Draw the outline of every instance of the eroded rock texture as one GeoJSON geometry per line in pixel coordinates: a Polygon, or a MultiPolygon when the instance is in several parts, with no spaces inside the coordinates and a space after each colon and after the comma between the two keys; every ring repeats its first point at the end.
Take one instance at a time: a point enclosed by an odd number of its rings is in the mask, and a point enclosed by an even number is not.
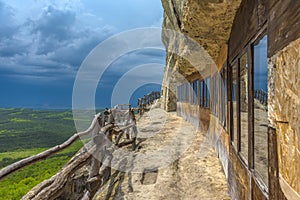
{"type": "Polygon", "coordinates": [[[271,89],[269,93],[270,96],[269,101],[269,119],[277,132],[278,148],[279,170],[281,177],[281,185],[283,190],[288,189],[288,191],[284,191],[288,198],[289,194],[286,194],[295,192],[300,194],[300,187],[299,183],[300,177],[300,137],[298,133],[300,132],[300,117],[299,119],[300,111],[300,73],[299,69],[300,63],[300,39],[298,39],[276,54],[270,59],[270,68],[271,72],[270,75],[271,89]],[[286,185],[287,183],[291,188],[286,185]],[[289,190],[292,188],[293,191],[289,190]]]}
{"type": "Polygon", "coordinates": [[[165,11],[164,17],[163,28],[173,30],[178,33],[183,34],[201,47],[202,48],[195,48],[195,43],[187,41],[183,38],[169,32],[163,32],[163,41],[167,49],[167,55],[165,73],[163,84],[163,107],[168,111],[172,111],[176,110],[176,83],[180,82],[190,75],[197,73],[204,77],[210,74],[211,70],[215,67],[221,50],[221,47],[227,44],[233,21],[236,11],[240,4],[240,0],[161,0],[165,11]]]}

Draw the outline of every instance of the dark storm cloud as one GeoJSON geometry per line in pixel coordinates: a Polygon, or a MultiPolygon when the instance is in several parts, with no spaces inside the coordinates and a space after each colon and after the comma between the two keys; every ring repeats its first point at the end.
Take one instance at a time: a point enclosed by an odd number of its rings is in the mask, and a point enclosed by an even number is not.
{"type": "Polygon", "coordinates": [[[1,40],[5,38],[11,38],[12,35],[17,31],[15,26],[13,26],[13,13],[12,8],[8,6],[1,1],[0,2],[0,17],[1,21],[0,26],[0,38],[1,40]]]}
{"type": "MultiPolygon", "coordinates": [[[[49,77],[54,76],[56,77],[73,75],[89,52],[102,41],[112,34],[112,28],[108,26],[104,26],[95,30],[91,27],[85,24],[80,24],[78,20],[81,16],[78,17],[76,12],[66,9],[59,9],[52,6],[48,6],[42,10],[41,14],[35,19],[27,18],[23,24],[13,25],[13,9],[0,1],[0,15],[3,22],[0,27],[0,55],[3,61],[0,67],[10,69],[12,73],[28,75],[29,74],[49,77]],[[3,63],[9,63],[4,65],[3,63]]],[[[11,72],[6,74],[11,76],[11,72]]]]}
{"type": "Polygon", "coordinates": [[[22,43],[22,41],[17,39],[11,39],[7,38],[3,39],[3,37],[0,42],[0,57],[12,57],[18,54],[20,55],[25,53],[27,51],[28,45],[22,43]]]}
{"type": "MultiPolygon", "coordinates": [[[[164,65],[165,63],[165,55],[166,55],[165,51],[157,49],[141,49],[143,50],[139,50],[131,52],[120,57],[111,64],[107,69],[107,73],[108,77],[102,76],[106,79],[111,79],[110,76],[120,77],[131,69],[142,65],[149,64],[159,64],[164,65]]],[[[144,77],[139,77],[142,78],[144,77]]]]}
{"type": "MultiPolygon", "coordinates": [[[[26,19],[20,19],[20,15],[15,15],[24,12],[25,4],[18,4],[6,2],[0,1],[0,15],[1,19],[0,30],[0,57],[5,58],[0,60],[3,63],[9,63],[5,67],[17,72],[18,73],[32,69],[31,73],[40,75],[56,70],[58,76],[63,76],[69,73],[74,73],[78,69],[82,62],[92,49],[105,39],[124,28],[139,26],[144,23],[148,25],[155,24],[159,21],[161,15],[159,11],[153,16],[148,13],[157,10],[158,6],[147,2],[134,1],[138,5],[135,7],[148,7],[147,12],[142,12],[133,6],[127,6],[131,9],[126,15],[114,14],[103,8],[103,4],[110,8],[110,4],[114,5],[114,9],[126,10],[120,3],[101,2],[91,2],[69,3],[79,5],[80,9],[70,6],[61,6],[60,1],[45,1],[46,6],[35,9],[36,14],[32,15],[25,14],[26,19]],[[126,18],[131,20],[133,13],[142,17],[133,22],[128,24],[126,18]],[[20,70],[23,65],[25,70],[20,70]],[[120,21],[120,15],[124,20],[120,21]]],[[[136,62],[135,59],[143,59],[147,62],[156,62],[157,59],[154,51],[149,51],[148,56],[143,53],[137,53],[137,56],[131,55],[126,66],[130,66],[136,62]]],[[[122,5],[126,5],[132,1],[127,0],[122,5]]]]}
{"type": "MultiPolygon", "coordinates": [[[[129,30],[135,28],[161,26],[163,12],[160,0],[151,0],[147,1],[135,0],[105,0],[101,1],[87,0],[70,0],[66,1],[56,0],[42,0],[44,1],[30,0],[23,1],[15,0],[0,0],[0,93],[11,93],[11,95],[5,95],[5,98],[0,98],[0,106],[20,106],[27,102],[26,105],[34,105],[43,102],[48,102],[49,105],[58,105],[57,99],[61,99],[64,105],[71,106],[71,100],[73,83],[80,65],[93,48],[108,38],[123,31],[129,30]],[[58,92],[69,95],[57,98],[58,92]],[[37,99],[37,102],[33,102],[32,99],[37,99]],[[43,84],[43,88],[39,87],[43,84]]],[[[131,68],[140,65],[150,63],[165,63],[165,53],[154,50],[144,50],[130,53],[121,57],[111,67],[111,73],[107,73],[108,80],[109,84],[131,68]]],[[[110,46],[108,51],[113,51],[123,44],[121,41],[120,44],[110,46]]]]}
{"type": "Polygon", "coordinates": [[[74,25],[76,18],[76,13],[68,10],[61,10],[57,9],[52,6],[48,6],[45,10],[41,15],[39,19],[35,21],[35,25],[33,29],[33,33],[40,33],[42,41],[48,39],[52,39],[60,41],[70,40],[74,37],[73,32],[74,25]]]}
{"type": "Polygon", "coordinates": [[[0,26],[0,56],[3,57],[11,57],[17,54],[20,54],[25,51],[27,45],[23,45],[21,41],[13,37],[18,32],[20,27],[15,24],[14,22],[14,18],[13,9],[9,6],[0,1],[0,17],[1,21],[0,26]]]}
{"type": "Polygon", "coordinates": [[[67,44],[67,45],[60,48],[53,52],[49,57],[50,60],[60,63],[64,63],[68,65],[70,65],[76,68],[80,66],[82,62],[91,50],[108,36],[95,33],[90,33],[89,37],[86,37],[84,33],[82,33],[82,37],[80,37],[80,39],[73,40],[72,43],[67,44]]]}

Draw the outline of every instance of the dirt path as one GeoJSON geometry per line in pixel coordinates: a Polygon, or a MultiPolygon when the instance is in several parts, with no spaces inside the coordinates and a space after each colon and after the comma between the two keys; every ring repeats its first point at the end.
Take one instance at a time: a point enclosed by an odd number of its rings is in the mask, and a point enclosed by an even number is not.
{"type": "Polygon", "coordinates": [[[119,170],[113,170],[112,176],[108,182],[98,193],[94,199],[103,199],[158,200],[162,199],[173,200],[173,199],[192,200],[220,200],[229,199],[227,184],[226,180],[218,159],[212,148],[202,148],[202,144],[204,140],[204,136],[188,123],[174,113],[166,113],[160,109],[153,109],[141,118],[138,123],[139,131],[139,144],[136,152],[115,152],[114,168],[119,170]]]}

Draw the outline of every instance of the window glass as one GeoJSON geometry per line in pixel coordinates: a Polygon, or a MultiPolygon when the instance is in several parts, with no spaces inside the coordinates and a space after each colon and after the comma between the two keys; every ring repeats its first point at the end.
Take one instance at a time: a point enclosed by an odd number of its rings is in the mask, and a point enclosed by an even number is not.
{"type": "Polygon", "coordinates": [[[232,84],[231,82],[232,96],[232,131],[234,143],[237,146],[237,112],[237,63],[235,63],[232,67],[231,72],[232,84]]]}
{"type": "Polygon", "coordinates": [[[198,102],[198,81],[197,80],[193,82],[193,93],[194,97],[193,100],[194,100],[193,104],[197,104],[198,102]]]}
{"type": "Polygon", "coordinates": [[[206,104],[206,100],[207,90],[205,80],[203,83],[203,106],[204,108],[206,104]]]}
{"type": "Polygon", "coordinates": [[[183,93],[183,102],[186,102],[186,84],[184,84],[182,85],[183,93]]]}
{"type": "Polygon", "coordinates": [[[248,60],[247,53],[246,53],[240,57],[240,75],[239,73],[240,80],[240,99],[239,103],[240,109],[240,124],[241,130],[240,128],[241,138],[241,153],[243,157],[247,160],[248,160],[248,102],[249,104],[248,97],[248,60]]]}
{"type": "Polygon", "coordinates": [[[219,111],[218,107],[219,103],[219,98],[218,100],[219,96],[219,74],[216,74],[214,77],[214,87],[212,91],[215,94],[213,95],[214,97],[213,101],[214,105],[214,111],[216,116],[219,117],[220,117],[218,111],[219,111]]]}
{"type": "Polygon", "coordinates": [[[185,84],[186,96],[186,103],[190,102],[189,101],[189,95],[190,91],[189,88],[189,83],[187,83],[185,84]]]}
{"type": "Polygon", "coordinates": [[[207,89],[206,98],[206,107],[209,108],[210,106],[210,78],[209,76],[206,80],[206,91],[207,89]]]}
{"type": "Polygon", "coordinates": [[[185,88],[185,84],[182,84],[182,102],[185,102],[185,91],[186,93],[185,88]]]}
{"type": "Polygon", "coordinates": [[[259,43],[254,46],[254,166],[256,173],[257,171],[267,186],[268,186],[268,117],[267,112],[268,114],[268,107],[267,109],[268,104],[267,100],[268,88],[268,72],[267,49],[267,35],[259,41],[259,43]]]}
{"type": "Polygon", "coordinates": [[[188,103],[190,103],[191,105],[192,101],[191,88],[191,84],[189,81],[187,84],[188,98],[188,103]]]}
{"type": "Polygon", "coordinates": [[[212,89],[211,93],[212,97],[212,115],[213,113],[216,117],[217,115],[217,102],[218,104],[217,100],[218,102],[217,95],[217,89],[216,91],[217,85],[216,79],[217,75],[217,72],[212,78],[212,89]]]}
{"type": "Polygon", "coordinates": [[[220,102],[221,118],[221,122],[224,127],[226,127],[226,123],[227,103],[227,98],[226,81],[227,77],[226,76],[226,66],[224,66],[221,74],[220,87],[220,102]]]}
{"type": "Polygon", "coordinates": [[[180,86],[177,86],[177,101],[180,102],[180,86]]]}
{"type": "Polygon", "coordinates": [[[189,87],[190,93],[190,102],[189,100],[190,104],[193,104],[194,100],[194,93],[193,95],[194,91],[194,86],[193,82],[191,82],[189,83],[190,89],[189,87]]]}
{"type": "Polygon", "coordinates": [[[203,94],[204,96],[203,91],[203,82],[201,79],[200,84],[200,107],[204,106],[203,105],[203,94]]]}
{"type": "MultiPolygon", "coordinates": [[[[224,126],[227,130],[227,125],[228,121],[227,116],[228,111],[228,107],[227,100],[228,102],[227,91],[227,76],[225,75],[226,78],[224,80],[224,92],[225,98],[224,105],[225,111],[224,116],[225,114],[224,119],[225,119],[224,124],[224,126]]],[[[226,69],[225,72],[226,74],[226,69]]]]}
{"type": "Polygon", "coordinates": [[[183,103],[184,101],[184,85],[182,83],[181,88],[181,99],[183,103]]]}

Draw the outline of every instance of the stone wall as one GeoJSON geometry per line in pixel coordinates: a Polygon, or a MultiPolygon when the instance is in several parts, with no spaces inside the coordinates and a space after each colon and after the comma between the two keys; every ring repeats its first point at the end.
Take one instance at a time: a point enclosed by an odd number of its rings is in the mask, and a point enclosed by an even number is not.
{"type": "Polygon", "coordinates": [[[278,160],[280,181],[281,187],[287,198],[288,199],[293,199],[300,198],[300,134],[300,98],[300,50],[300,38],[290,44],[285,48],[274,55],[270,60],[269,66],[270,70],[269,76],[270,88],[272,88],[269,92],[269,119],[273,127],[276,128],[278,149],[278,160]]]}

